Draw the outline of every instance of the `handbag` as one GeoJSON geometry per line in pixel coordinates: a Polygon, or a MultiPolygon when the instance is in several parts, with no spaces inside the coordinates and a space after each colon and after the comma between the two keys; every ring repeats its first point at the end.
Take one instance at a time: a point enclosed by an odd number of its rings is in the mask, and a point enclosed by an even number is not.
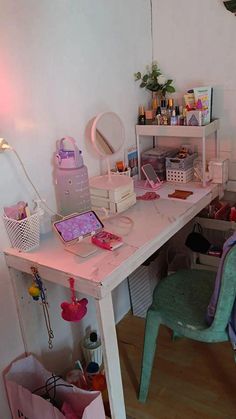
{"type": "Polygon", "coordinates": [[[202,253],[207,253],[211,245],[209,241],[203,236],[202,232],[202,228],[200,224],[199,223],[195,223],[193,229],[193,230],[187,237],[185,243],[185,245],[191,249],[192,251],[202,253]]]}
{"type": "Polygon", "coordinates": [[[66,418],[81,419],[105,419],[105,413],[100,391],[91,391],[83,390],[69,384],[60,378],[47,371],[43,366],[33,355],[29,355],[12,363],[4,378],[10,407],[13,419],[62,419],[66,418]],[[48,398],[52,399],[49,402],[48,398]]]}

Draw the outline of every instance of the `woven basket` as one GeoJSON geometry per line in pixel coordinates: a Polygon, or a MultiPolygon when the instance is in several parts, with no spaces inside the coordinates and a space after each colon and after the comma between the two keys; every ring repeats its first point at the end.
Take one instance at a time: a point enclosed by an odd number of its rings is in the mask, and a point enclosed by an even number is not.
{"type": "Polygon", "coordinates": [[[23,251],[28,251],[33,249],[39,246],[40,238],[40,217],[37,212],[29,217],[19,221],[9,218],[4,215],[3,218],[4,224],[10,240],[12,247],[17,248],[23,251]]]}

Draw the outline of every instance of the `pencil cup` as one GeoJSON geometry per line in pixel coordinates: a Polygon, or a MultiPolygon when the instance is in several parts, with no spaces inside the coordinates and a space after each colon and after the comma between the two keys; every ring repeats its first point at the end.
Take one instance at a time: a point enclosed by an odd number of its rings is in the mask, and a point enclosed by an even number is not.
{"type": "Polygon", "coordinates": [[[32,215],[19,221],[9,218],[4,215],[3,218],[4,224],[10,240],[12,247],[24,251],[28,251],[33,249],[39,246],[40,238],[40,220],[39,215],[40,214],[36,213],[32,215]]]}
{"type": "Polygon", "coordinates": [[[86,364],[87,365],[91,362],[96,362],[99,366],[99,368],[102,364],[103,356],[102,352],[102,348],[100,338],[99,339],[96,332],[92,332],[89,336],[85,337],[82,344],[82,349],[86,364]]]}

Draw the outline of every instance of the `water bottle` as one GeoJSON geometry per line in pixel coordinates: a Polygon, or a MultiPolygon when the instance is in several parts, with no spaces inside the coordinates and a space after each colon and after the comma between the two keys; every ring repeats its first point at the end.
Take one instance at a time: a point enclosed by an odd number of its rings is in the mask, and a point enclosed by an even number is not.
{"type": "Polygon", "coordinates": [[[91,204],[89,187],[88,172],[86,167],[83,162],[82,152],[78,148],[75,141],[72,137],[65,137],[58,141],[57,142],[57,150],[55,158],[55,181],[56,195],[58,207],[58,212],[63,215],[68,215],[76,212],[79,213],[91,209],[91,204]]]}

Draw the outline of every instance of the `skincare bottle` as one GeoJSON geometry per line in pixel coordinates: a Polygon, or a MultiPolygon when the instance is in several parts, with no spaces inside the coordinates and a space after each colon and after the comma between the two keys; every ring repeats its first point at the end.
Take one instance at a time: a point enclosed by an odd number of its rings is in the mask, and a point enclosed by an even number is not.
{"type": "Polygon", "coordinates": [[[139,109],[138,124],[141,125],[145,125],[146,123],[145,110],[144,106],[140,106],[139,109]]]}
{"type": "Polygon", "coordinates": [[[170,125],[175,126],[178,124],[178,120],[177,118],[175,108],[172,112],[170,123],[170,125]]]}

